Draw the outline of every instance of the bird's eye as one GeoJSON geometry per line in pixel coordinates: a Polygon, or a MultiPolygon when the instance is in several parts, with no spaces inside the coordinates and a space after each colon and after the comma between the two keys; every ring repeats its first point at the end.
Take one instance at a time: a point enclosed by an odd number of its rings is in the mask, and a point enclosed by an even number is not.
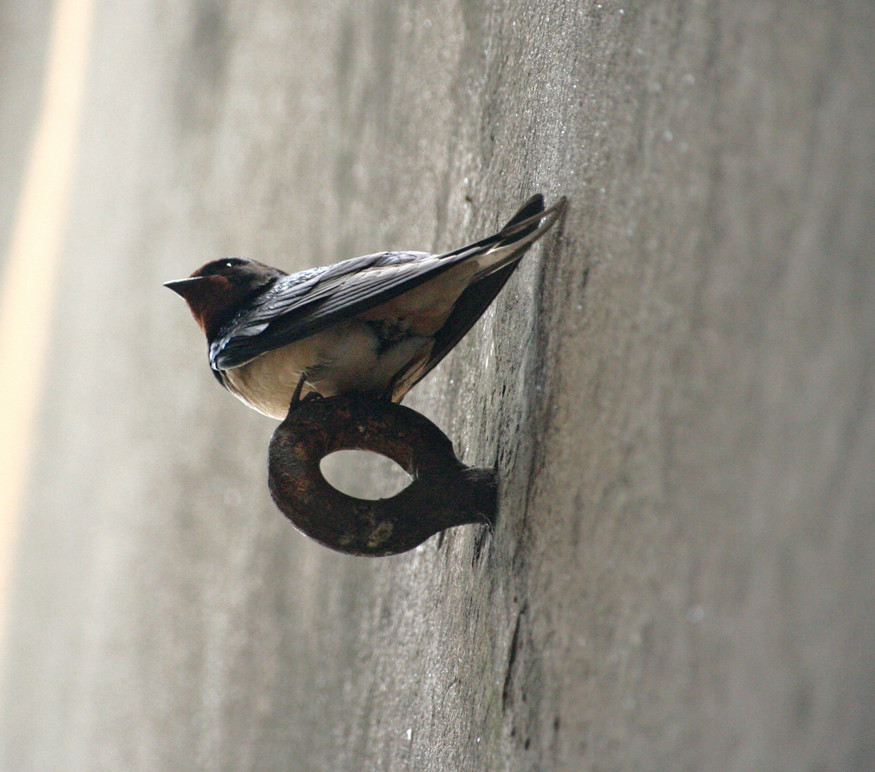
{"type": "Polygon", "coordinates": [[[234,267],[235,263],[229,260],[224,262],[224,267],[229,268],[234,267]]]}

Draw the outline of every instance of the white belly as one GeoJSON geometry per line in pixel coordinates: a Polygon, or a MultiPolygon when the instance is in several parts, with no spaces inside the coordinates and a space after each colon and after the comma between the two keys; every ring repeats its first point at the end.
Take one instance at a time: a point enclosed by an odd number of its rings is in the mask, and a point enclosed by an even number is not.
{"type": "Polygon", "coordinates": [[[261,413],[279,419],[285,418],[292,397],[302,375],[306,370],[307,378],[301,397],[314,390],[325,397],[351,392],[382,393],[389,387],[393,377],[411,361],[425,353],[432,344],[432,338],[408,337],[380,353],[380,341],[368,324],[354,319],[260,356],[245,365],[223,372],[232,391],[242,400],[261,413]]]}

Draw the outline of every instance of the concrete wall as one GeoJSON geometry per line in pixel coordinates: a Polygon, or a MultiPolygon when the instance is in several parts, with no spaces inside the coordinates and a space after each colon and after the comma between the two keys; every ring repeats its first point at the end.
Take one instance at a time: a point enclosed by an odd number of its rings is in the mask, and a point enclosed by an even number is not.
{"type": "Polygon", "coordinates": [[[79,176],[56,316],[59,321],[19,568],[2,711],[2,758],[9,769],[447,770],[866,769],[875,763],[875,401],[875,8],[871,3],[733,2],[263,2],[99,4],[79,176]],[[406,401],[447,431],[467,463],[501,469],[500,523],[492,536],[475,527],[458,528],[404,556],[370,561],[331,554],[294,532],[271,505],[265,486],[266,444],[274,425],[220,392],[207,371],[202,340],[179,300],[158,285],[218,256],[241,253],[291,270],[390,247],[442,250],[489,232],[536,190],[571,199],[565,226],[532,252],[483,321],[406,401]]]}

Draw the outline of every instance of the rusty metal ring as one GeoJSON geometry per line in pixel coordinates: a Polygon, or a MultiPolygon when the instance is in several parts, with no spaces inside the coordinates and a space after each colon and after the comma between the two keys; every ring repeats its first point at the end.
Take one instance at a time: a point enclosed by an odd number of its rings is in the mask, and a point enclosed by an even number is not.
{"type": "Polygon", "coordinates": [[[466,467],[456,457],[450,440],[436,425],[412,409],[386,401],[355,395],[349,395],[296,403],[283,422],[275,431],[269,446],[269,488],[275,504],[302,532],[326,546],[351,555],[384,556],[411,550],[431,536],[450,527],[474,523],[493,525],[496,511],[496,476],[494,470],[466,467]],[[323,457],[338,450],[366,450],[386,456],[400,465],[413,479],[410,485],[391,498],[375,500],[358,499],[336,490],[323,477],[319,464],[323,457]]]}

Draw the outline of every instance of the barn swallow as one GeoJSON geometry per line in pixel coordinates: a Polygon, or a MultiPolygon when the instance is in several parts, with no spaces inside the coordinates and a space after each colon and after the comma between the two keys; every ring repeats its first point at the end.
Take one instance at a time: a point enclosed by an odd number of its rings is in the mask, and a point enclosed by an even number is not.
{"type": "Polygon", "coordinates": [[[217,380],[245,403],[264,414],[281,420],[300,399],[358,392],[398,402],[460,341],[502,288],[529,247],[552,227],[567,206],[565,197],[546,209],[539,193],[527,201],[498,233],[441,255],[420,252],[380,252],[290,274],[250,259],[232,257],[207,263],[188,278],[164,284],[184,298],[208,341],[210,367],[217,380]]]}

